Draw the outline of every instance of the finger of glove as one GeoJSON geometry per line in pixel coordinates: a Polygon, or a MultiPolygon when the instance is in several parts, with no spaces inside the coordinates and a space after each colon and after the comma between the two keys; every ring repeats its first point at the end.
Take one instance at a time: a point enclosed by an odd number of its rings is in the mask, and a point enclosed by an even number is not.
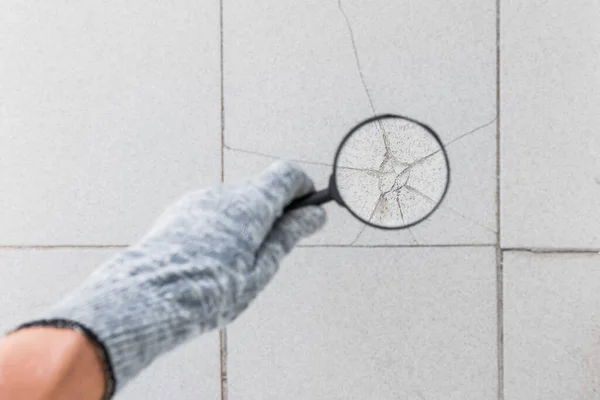
{"type": "Polygon", "coordinates": [[[248,185],[245,189],[250,198],[258,205],[257,210],[261,213],[260,218],[263,222],[266,229],[265,236],[270,230],[276,219],[281,216],[286,205],[296,198],[314,191],[314,184],[310,177],[296,164],[288,161],[277,161],[260,174],[250,180],[248,185]]]}
{"type": "Polygon", "coordinates": [[[251,278],[252,284],[249,289],[256,292],[261,290],[272,278],[278,270],[280,261],[289,253],[300,240],[310,236],[322,228],[326,222],[326,214],[324,209],[319,206],[309,206],[285,213],[283,217],[278,220],[257,253],[256,264],[251,278]]]}

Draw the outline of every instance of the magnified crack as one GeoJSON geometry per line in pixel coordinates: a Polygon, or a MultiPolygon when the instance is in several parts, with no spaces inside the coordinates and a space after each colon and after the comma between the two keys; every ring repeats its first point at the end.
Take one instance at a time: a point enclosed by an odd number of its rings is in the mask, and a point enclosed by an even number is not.
{"type": "MultiPolygon", "coordinates": [[[[372,222],[374,215],[381,215],[385,221],[386,214],[392,216],[395,212],[394,208],[390,208],[393,203],[388,203],[387,207],[381,208],[381,205],[386,196],[393,192],[395,193],[395,203],[401,220],[404,225],[405,221],[405,215],[402,203],[400,197],[400,192],[410,177],[410,171],[406,168],[408,164],[399,163],[393,154],[389,146],[382,161],[379,166],[378,183],[380,194],[368,218],[368,222],[372,222]]],[[[351,243],[351,245],[357,242],[366,228],[366,224],[358,233],[351,243]]],[[[410,235],[414,243],[419,244],[412,231],[408,229],[410,235]]],[[[385,135],[383,135],[384,144],[386,144],[385,139],[385,135]]]]}
{"type": "Polygon", "coordinates": [[[406,188],[414,193],[419,195],[434,204],[438,203],[437,202],[427,195],[423,193],[417,189],[408,184],[404,186],[406,187],[406,188]]]}
{"type": "Polygon", "coordinates": [[[399,196],[397,193],[396,198],[396,202],[398,206],[399,211],[401,219],[404,224],[405,220],[404,214],[402,210],[402,206],[400,202],[399,196]]]}
{"type": "MultiPolygon", "coordinates": [[[[396,201],[401,218],[402,222],[405,223],[405,219],[403,211],[403,207],[400,200],[400,189],[402,188],[399,188],[395,190],[396,194],[396,201]]],[[[407,229],[414,243],[414,244],[418,245],[419,243],[411,229],[407,229]]]]}
{"type": "MultiPolygon", "coordinates": [[[[402,204],[400,200],[400,192],[405,186],[409,176],[404,176],[406,169],[393,176],[394,181],[388,190],[381,188],[386,186],[380,183],[379,187],[381,192],[367,220],[368,222],[372,222],[373,217],[379,213],[383,215],[389,211],[380,209],[382,203],[386,196],[391,193],[395,193],[395,200],[401,220],[404,224],[406,222],[402,204]]],[[[350,245],[354,245],[368,226],[365,224],[358,233],[355,238],[351,241],[350,245]]],[[[414,243],[418,245],[419,243],[410,228],[406,231],[408,231],[414,243]]],[[[391,209],[389,213],[394,212],[391,209]]]]}

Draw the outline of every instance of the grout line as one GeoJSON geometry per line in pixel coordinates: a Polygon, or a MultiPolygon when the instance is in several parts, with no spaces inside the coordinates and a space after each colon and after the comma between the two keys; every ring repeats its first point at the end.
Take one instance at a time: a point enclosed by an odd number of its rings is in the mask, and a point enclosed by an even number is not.
{"type": "Polygon", "coordinates": [[[83,245],[65,244],[63,245],[0,245],[0,250],[40,250],[63,249],[121,249],[129,247],[129,245],[83,245]]]}
{"type": "Polygon", "coordinates": [[[221,396],[221,400],[228,400],[228,387],[227,364],[227,355],[228,357],[227,348],[227,332],[226,328],[219,331],[220,355],[220,378],[221,396]]]}
{"type": "Polygon", "coordinates": [[[503,307],[504,303],[503,294],[503,250],[501,247],[501,142],[500,138],[501,126],[501,111],[500,94],[501,90],[500,59],[501,55],[500,44],[501,37],[500,12],[500,0],[496,0],[496,225],[496,229],[497,233],[496,238],[496,293],[497,299],[496,303],[497,321],[497,355],[498,383],[498,400],[504,400],[504,311],[503,307]]]}
{"type": "MultiPolygon", "coordinates": [[[[402,248],[440,248],[497,247],[495,243],[460,243],[456,244],[421,244],[417,245],[411,244],[385,245],[361,245],[339,244],[301,244],[295,247],[306,248],[402,248]]],[[[6,250],[41,250],[64,249],[124,249],[131,245],[115,245],[111,244],[103,245],[84,245],[64,244],[62,245],[0,245],[0,251],[6,250]]],[[[580,249],[574,248],[539,248],[517,247],[509,247],[505,248],[499,247],[502,252],[527,252],[539,254],[588,254],[593,255],[600,254],[600,248],[584,248],[580,249]]]]}
{"type": "MultiPolygon", "coordinates": [[[[219,21],[220,43],[220,114],[221,130],[220,134],[221,138],[221,182],[224,182],[225,172],[224,174],[225,132],[225,105],[224,82],[224,30],[223,32],[224,23],[223,0],[219,0],[219,21]]],[[[228,400],[227,361],[227,332],[226,328],[222,328],[219,332],[220,367],[220,384],[221,400],[228,400]]]]}
{"type": "MultiPolygon", "coordinates": [[[[458,244],[421,244],[417,245],[411,244],[385,245],[361,245],[339,244],[301,244],[295,247],[304,248],[467,248],[472,247],[476,248],[497,247],[496,243],[460,243],[458,244]]],[[[63,245],[0,245],[0,251],[21,250],[28,250],[79,249],[83,250],[90,249],[124,249],[131,245],[81,245],[65,244],[63,245]]],[[[503,248],[499,246],[500,252],[527,252],[537,254],[584,254],[595,255],[600,254],[600,248],[584,248],[580,249],[574,248],[538,248],[516,247],[503,248]]]]}
{"type": "Polygon", "coordinates": [[[600,254],[600,249],[584,249],[562,248],[504,248],[503,251],[506,252],[527,252],[535,254],[581,254],[596,255],[600,254]]]}
{"type": "Polygon", "coordinates": [[[432,244],[417,244],[419,245],[411,244],[387,245],[360,245],[338,244],[325,245],[315,244],[316,245],[308,244],[295,246],[301,248],[455,248],[474,247],[479,248],[494,247],[496,244],[491,243],[489,244],[442,244],[438,245],[432,244]]]}

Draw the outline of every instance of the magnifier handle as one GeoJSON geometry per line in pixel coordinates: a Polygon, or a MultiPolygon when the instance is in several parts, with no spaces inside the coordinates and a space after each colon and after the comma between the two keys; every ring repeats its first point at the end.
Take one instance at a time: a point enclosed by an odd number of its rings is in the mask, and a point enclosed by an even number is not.
{"type": "Polygon", "coordinates": [[[333,200],[329,188],[314,192],[313,192],[296,199],[289,204],[284,210],[284,212],[290,211],[299,208],[306,206],[313,205],[320,205],[327,202],[333,200]]]}

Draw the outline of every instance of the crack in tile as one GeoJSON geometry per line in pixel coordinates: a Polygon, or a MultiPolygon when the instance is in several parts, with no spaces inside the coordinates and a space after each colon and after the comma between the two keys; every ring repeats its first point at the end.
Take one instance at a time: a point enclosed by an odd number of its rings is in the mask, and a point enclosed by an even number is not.
{"type": "Polygon", "coordinates": [[[396,196],[396,202],[398,206],[399,211],[402,222],[405,222],[405,219],[404,214],[402,210],[402,205],[400,204],[400,200],[398,194],[396,196]]]}
{"type": "MultiPolygon", "coordinates": [[[[492,120],[469,131],[460,135],[455,138],[444,144],[444,148],[448,148],[451,145],[471,135],[496,122],[497,118],[495,116],[492,120]]],[[[441,152],[441,149],[440,149],[425,156],[417,160],[410,165],[409,168],[413,167],[420,164],[431,157],[441,152]]]]}
{"type": "Polygon", "coordinates": [[[345,20],[349,33],[355,59],[358,71],[361,81],[369,102],[372,111],[375,115],[375,109],[373,101],[365,79],[359,57],[353,29],[352,28],[349,18],[343,8],[341,0],[338,0],[338,7],[345,20]]]}
{"type": "MultiPolygon", "coordinates": [[[[224,148],[230,151],[237,152],[259,156],[276,160],[282,159],[281,157],[266,153],[259,152],[241,149],[232,147],[228,145],[225,145],[224,148]]],[[[290,161],[295,162],[300,164],[304,164],[329,167],[329,168],[333,168],[333,165],[331,164],[320,162],[296,159],[287,159],[290,161]]],[[[376,174],[379,174],[379,171],[374,169],[359,168],[353,167],[338,166],[337,168],[341,169],[345,169],[358,171],[376,174]]]]}
{"type": "MultiPolygon", "coordinates": [[[[468,221],[495,234],[497,233],[497,231],[487,226],[469,218],[460,212],[449,206],[445,205],[444,207],[455,214],[468,221]]],[[[428,196],[417,189],[409,185],[404,186],[409,190],[418,195],[419,195],[434,204],[438,203],[428,196]]]]}
{"type": "MultiPolygon", "coordinates": [[[[370,222],[376,211],[385,194],[383,192],[378,198],[375,204],[374,208],[369,217],[368,220],[370,222]]],[[[361,229],[354,239],[350,244],[351,245],[355,244],[355,243],[360,237],[368,225],[363,223],[363,225],[361,229]]]]}
{"type": "Polygon", "coordinates": [[[363,223],[361,230],[358,233],[355,237],[349,244],[351,246],[355,245],[355,244],[358,240],[366,228],[367,226],[368,225],[363,223]]]}
{"type": "Polygon", "coordinates": [[[412,230],[410,228],[408,229],[407,230],[411,237],[414,243],[414,244],[418,245],[420,244],[417,240],[412,230]]]}
{"type": "MultiPolygon", "coordinates": [[[[239,148],[235,148],[228,145],[223,146],[228,150],[231,151],[260,156],[276,160],[281,159],[281,157],[270,154],[259,152],[247,150],[239,148]]],[[[299,163],[328,167],[332,168],[332,165],[330,164],[319,162],[295,159],[288,159],[291,161],[299,163]]]]}
{"type": "Polygon", "coordinates": [[[497,121],[497,117],[496,116],[488,122],[481,125],[465,133],[460,135],[446,143],[444,145],[446,148],[452,144],[464,138],[473,134],[490,125],[496,122],[497,121]]]}

